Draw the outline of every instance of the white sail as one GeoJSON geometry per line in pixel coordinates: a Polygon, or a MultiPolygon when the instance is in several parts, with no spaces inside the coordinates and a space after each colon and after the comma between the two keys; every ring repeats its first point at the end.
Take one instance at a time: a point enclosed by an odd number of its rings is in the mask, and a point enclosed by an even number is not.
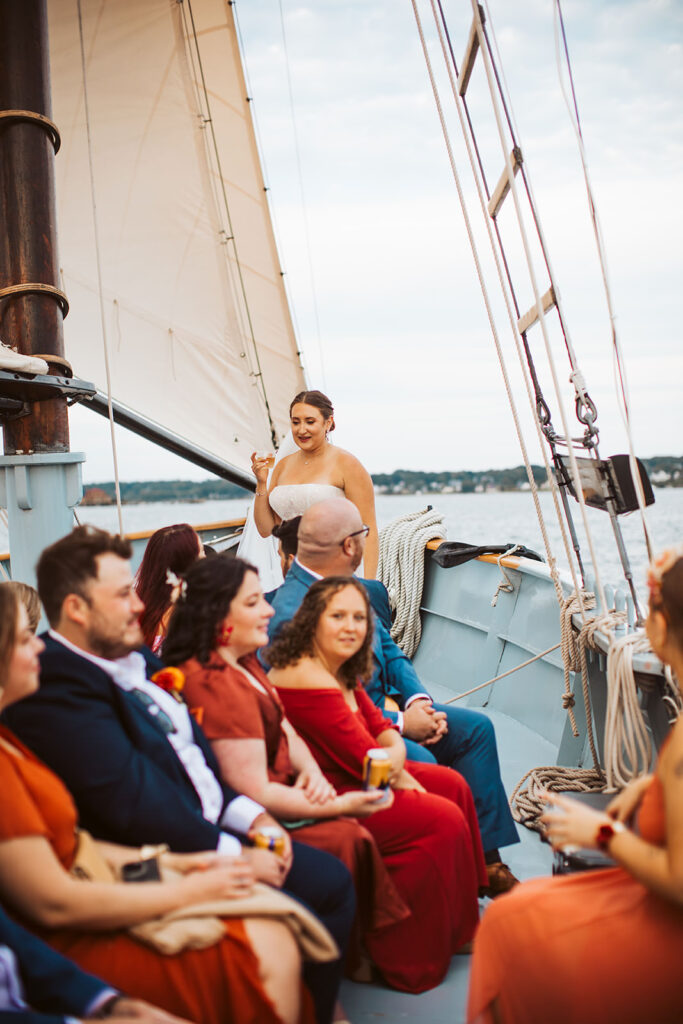
{"type": "Polygon", "coordinates": [[[88,110],[86,121],[77,0],[48,0],[54,118],[62,133],[62,147],[56,158],[60,266],[71,309],[65,323],[65,348],[76,374],[106,390],[103,332],[108,340],[113,396],[117,401],[233,465],[246,470],[252,450],[272,445],[272,428],[280,437],[287,428],[289,402],[304,382],[273,235],[230,5],[221,0],[81,0],[88,110]],[[104,308],[104,332],[100,311],[93,195],[95,199],[104,308]],[[90,130],[94,191],[90,187],[87,124],[90,130]]]}

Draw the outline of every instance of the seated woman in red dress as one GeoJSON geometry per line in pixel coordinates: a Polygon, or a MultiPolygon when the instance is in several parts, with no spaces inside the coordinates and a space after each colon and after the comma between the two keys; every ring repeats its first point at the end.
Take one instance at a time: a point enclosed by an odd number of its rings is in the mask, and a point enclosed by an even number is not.
{"type": "MultiPolygon", "coordinates": [[[[617,861],[617,867],[525,882],[487,908],[474,946],[467,1021],[484,1024],[580,1024],[591,1021],[625,1024],[678,1024],[683,1018],[683,987],[679,973],[683,956],[683,717],[679,716],[660,752],[654,774],[634,779],[601,813],[577,801],[555,794],[547,794],[551,809],[542,817],[553,847],[601,848],[617,861]]],[[[650,610],[645,629],[654,653],[673,669],[683,692],[683,546],[662,555],[650,569],[650,610]]]]}
{"type": "MultiPolygon", "coordinates": [[[[140,882],[136,884],[87,881],[70,874],[77,848],[76,810],[70,796],[60,780],[6,729],[0,725],[0,897],[4,905],[55,948],[122,991],[200,1024],[294,1024],[300,1017],[300,957],[293,938],[285,924],[263,918],[225,919],[225,935],[211,947],[164,956],[127,933],[129,928],[193,903],[248,895],[253,883],[253,870],[243,859],[218,857],[214,851],[204,854],[163,854],[163,864],[183,873],[179,880],[140,882]]],[[[0,711],[38,689],[38,656],[44,644],[30,630],[26,610],[10,588],[0,583],[0,711]]],[[[98,853],[114,868],[141,859],[141,850],[97,842],[98,853]]]]}
{"type": "Polygon", "coordinates": [[[446,975],[452,955],[472,939],[478,920],[478,888],[488,883],[473,798],[466,781],[455,771],[434,765],[406,761],[405,745],[397,730],[369,700],[358,680],[369,676],[372,662],[370,609],[364,587],[352,577],[329,577],[312,585],[292,621],[283,627],[266,654],[272,667],[270,678],[277,688],[289,720],[309,746],[328,780],[340,794],[361,785],[364,757],[371,748],[384,747],[391,764],[392,805],[364,822],[374,837],[391,875],[412,916],[388,929],[384,939],[391,962],[390,984],[405,991],[420,992],[438,985],[446,975]]]}
{"type": "Polygon", "coordinates": [[[180,668],[185,676],[183,696],[213,747],[226,783],[261,804],[274,816],[294,829],[292,838],[338,856],[352,872],[357,892],[356,941],[350,944],[347,965],[352,972],[360,968],[360,940],[381,972],[391,973],[392,965],[384,956],[383,935],[385,928],[407,917],[409,913],[390,878],[372,836],[355,818],[385,811],[377,805],[380,794],[356,789],[338,795],[323,775],[308,747],[286,719],[278,696],[259,663],[255,652],[268,642],[268,621],[275,612],[264,598],[255,569],[241,559],[222,556],[197,562],[189,571],[183,585],[182,596],[176,603],[164,647],[164,661],[180,668]]]}

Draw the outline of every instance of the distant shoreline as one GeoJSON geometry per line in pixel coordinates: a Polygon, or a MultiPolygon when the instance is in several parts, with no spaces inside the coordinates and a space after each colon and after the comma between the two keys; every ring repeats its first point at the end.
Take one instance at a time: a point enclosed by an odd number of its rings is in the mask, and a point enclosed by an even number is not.
{"type": "MultiPolygon", "coordinates": [[[[524,492],[531,490],[524,465],[507,469],[476,471],[445,471],[437,473],[407,470],[397,470],[390,474],[372,474],[376,495],[415,495],[430,496],[443,494],[466,493],[524,492]]],[[[120,482],[121,496],[123,504],[167,502],[199,503],[210,500],[250,499],[250,491],[223,480],[211,478],[203,481],[189,481],[185,480],[120,482]]],[[[683,456],[659,456],[642,460],[654,487],[683,487],[683,456]]],[[[84,485],[84,506],[109,505],[115,503],[115,486],[113,481],[84,485]]],[[[532,468],[534,479],[540,488],[547,487],[545,468],[534,464],[532,468]]]]}

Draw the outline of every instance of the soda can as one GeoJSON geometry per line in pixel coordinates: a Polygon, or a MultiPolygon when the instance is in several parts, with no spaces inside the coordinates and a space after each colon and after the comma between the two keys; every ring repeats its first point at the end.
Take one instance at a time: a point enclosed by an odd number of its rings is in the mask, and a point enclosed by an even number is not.
{"type": "Polygon", "coordinates": [[[281,829],[273,826],[264,826],[257,831],[253,837],[253,843],[255,847],[266,849],[278,855],[283,855],[285,851],[285,839],[284,834],[281,829]]]}
{"type": "Polygon", "coordinates": [[[366,753],[363,764],[363,788],[367,790],[380,789],[387,789],[389,785],[390,767],[390,759],[384,748],[371,748],[366,753]]]}

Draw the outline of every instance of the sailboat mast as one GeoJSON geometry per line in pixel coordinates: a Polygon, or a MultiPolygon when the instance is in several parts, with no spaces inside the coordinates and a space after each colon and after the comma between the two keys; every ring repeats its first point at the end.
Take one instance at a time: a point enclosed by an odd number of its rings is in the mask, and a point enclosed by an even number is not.
{"type": "MultiPolygon", "coordinates": [[[[24,354],[64,359],[63,324],[65,301],[58,290],[59,270],[57,251],[54,159],[58,138],[51,125],[50,76],[47,19],[47,0],[0,0],[0,223],[4,226],[0,236],[0,339],[24,354]]],[[[35,452],[69,452],[69,433],[66,399],[60,396],[32,403],[27,415],[4,423],[4,451],[7,456],[35,452]]],[[[51,363],[50,373],[59,375],[64,372],[60,363],[51,363]]]]}
{"type": "Polygon", "coordinates": [[[0,372],[4,453],[0,458],[0,507],[7,508],[12,577],[33,583],[36,562],[43,547],[69,531],[73,524],[73,508],[82,498],[81,465],[85,456],[69,451],[67,396],[75,398],[94,393],[93,386],[72,379],[64,361],[63,318],[69,306],[58,285],[54,156],[59,146],[59,134],[51,119],[47,0],[0,0],[0,224],[0,338],[24,355],[42,355],[50,366],[48,375],[0,372]]]}

